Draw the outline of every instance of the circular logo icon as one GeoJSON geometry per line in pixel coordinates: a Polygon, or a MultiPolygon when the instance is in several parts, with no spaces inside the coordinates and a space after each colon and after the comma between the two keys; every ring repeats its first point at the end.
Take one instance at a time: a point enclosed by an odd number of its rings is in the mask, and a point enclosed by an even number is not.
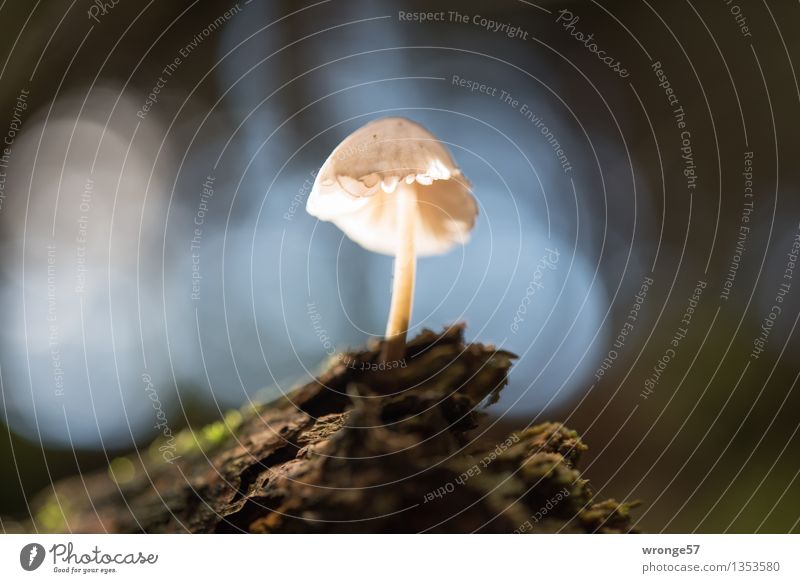
{"type": "Polygon", "coordinates": [[[23,547],[20,553],[20,563],[23,569],[27,571],[33,571],[40,567],[45,558],[45,550],[43,546],[37,543],[30,543],[23,547]]]}

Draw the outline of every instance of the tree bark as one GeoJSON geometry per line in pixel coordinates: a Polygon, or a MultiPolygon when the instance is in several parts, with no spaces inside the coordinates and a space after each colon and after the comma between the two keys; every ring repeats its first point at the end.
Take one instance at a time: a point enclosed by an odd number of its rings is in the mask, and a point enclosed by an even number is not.
{"type": "Polygon", "coordinates": [[[37,512],[30,528],[43,532],[249,532],[264,533],[395,532],[630,532],[630,504],[597,499],[575,466],[586,447],[576,433],[557,423],[547,423],[511,433],[505,440],[488,442],[475,430],[486,406],[492,404],[505,384],[514,355],[489,345],[465,344],[460,324],[438,334],[427,330],[408,344],[404,365],[380,371],[380,344],[361,352],[338,355],[319,378],[269,403],[246,407],[197,432],[183,431],[172,440],[157,440],[149,449],[114,461],[109,471],[75,477],[59,483],[36,501],[37,512]],[[181,457],[165,462],[165,451],[181,457]]]}

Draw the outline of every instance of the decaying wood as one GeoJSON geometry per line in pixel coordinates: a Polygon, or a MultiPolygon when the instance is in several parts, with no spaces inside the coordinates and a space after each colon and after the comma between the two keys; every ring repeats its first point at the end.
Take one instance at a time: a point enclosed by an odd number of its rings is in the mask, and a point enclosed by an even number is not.
{"type": "Polygon", "coordinates": [[[171,443],[156,441],[150,449],[113,462],[110,471],[64,480],[38,499],[33,529],[65,532],[247,532],[270,533],[303,532],[626,532],[630,530],[629,504],[597,500],[575,466],[586,447],[575,432],[553,422],[514,432],[503,441],[488,443],[473,436],[484,407],[492,403],[505,384],[514,355],[491,346],[464,343],[462,326],[455,326],[440,334],[426,331],[409,343],[405,361],[385,370],[378,370],[380,347],[338,356],[318,379],[272,402],[229,413],[224,420],[197,432],[184,431],[171,443]],[[162,454],[168,448],[180,457],[168,464],[162,454]]]}

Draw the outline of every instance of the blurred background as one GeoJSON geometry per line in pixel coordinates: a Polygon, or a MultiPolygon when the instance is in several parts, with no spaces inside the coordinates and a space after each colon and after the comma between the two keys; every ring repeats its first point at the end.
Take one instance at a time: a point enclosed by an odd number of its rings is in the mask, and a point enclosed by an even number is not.
{"type": "Polygon", "coordinates": [[[0,333],[0,472],[0,514],[4,531],[12,531],[29,515],[28,500],[58,478],[96,469],[163,433],[206,423],[253,399],[269,399],[312,377],[333,351],[356,347],[383,333],[390,297],[392,259],[360,249],[335,227],[305,214],[305,202],[317,170],[342,138],[371,119],[396,114],[420,122],[447,144],[473,188],[481,212],[470,243],[445,255],[420,260],[412,332],[466,320],[468,339],[495,344],[519,354],[510,382],[487,422],[487,432],[555,419],[580,432],[591,446],[581,465],[600,495],[640,501],[638,528],[648,531],[797,532],[800,513],[797,327],[800,281],[795,281],[800,219],[797,122],[800,104],[797,76],[799,6],[794,2],[572,2],[281,1],[37,2],[9,0],[0,4],[0,287],[3,311],[0,333]]]}

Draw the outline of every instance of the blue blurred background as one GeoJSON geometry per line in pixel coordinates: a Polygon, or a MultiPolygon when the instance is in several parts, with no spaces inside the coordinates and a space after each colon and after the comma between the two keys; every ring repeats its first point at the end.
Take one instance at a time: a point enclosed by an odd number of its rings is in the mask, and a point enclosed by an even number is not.
{"type": "Polygon", "coordinates": [[[112,456],[145,445],[158,434],[150,382],[171,430],[204,424],[253,399],[269,399],[314,376],[333,350],[347,350],[382,334],[390,300],[392,259],[370,253],[304,212],[309,186],[326,156],[349,132],[380,116],[399,115],[418,121],[446,143],[472,185],[481,214],[469,244],[448,254],[420,260],[412,332],[465,320],[469,339],[496,344],[521,356],[491,420],[500,428],[557,418],[581,432],[593,447],[585,461],[587,474],[604,494],[647,501],[640,526],[648,530],[797,530],[797,463],[783,454],[797,449],[796,340],[797,298],[789,296],[763,355],[741,369],[772,305],[798,225],[797,135],[791,128],[800,100],[790,58],[797,56],[797,43],[776,33],[778,23],[800,22],[796,5],[748,5],[752,38],[745,37],[725,5],[553,2],[400,2],[335,0],[312,3],[254,1],[237,3],[185,2],[140,6],[124,2],[91,20],[84,5],[2,4],[0,133],[12,132],[0,211],[0,296],[5,307],[0,340],[3,421],[9,430],[1,451],[5,483],[0,508],[7,528],[26,514],[25,500],[57,477],[104,466],[112,456]],[[681,140],[652,63],[660,61],[688,115],[699,182],[689,197],[681,140]],[[754,151],[757,200],[729,300],[720,298],[741,231],[743,152],[754,151]],[[698,279],[708,284],[685,341],[649,398],[640,394],[679,325],[698,279]],[[557,20],[565,8],[580,16],[577,26],[628,67],[625,79],[605,66],[557,20]],[[406,22],[398,13],[433,10],[466,14],[470,21],[406,22]],[[474,23],[474,16],[520,27],[526,38],[512,38],[474,23]],[[646,300],[623,346],[617,338],[647,280],[646,300]],[[469,91],[457,79],[486,84],[487,92],[469,91]],[[555,252],[559,260],[542,270],[539,261],[555,252]]]}

